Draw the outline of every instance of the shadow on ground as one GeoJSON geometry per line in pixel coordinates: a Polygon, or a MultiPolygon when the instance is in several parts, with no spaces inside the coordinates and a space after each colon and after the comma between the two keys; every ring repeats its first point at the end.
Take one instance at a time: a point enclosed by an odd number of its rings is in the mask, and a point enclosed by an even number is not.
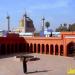
{"type": "Polygon", "coordinates": [[[37,73],[44,72],[53,71],[51,70],[42,70],[44,71],[40,71],[28,72],[25,74],[30,74],[37,73]]]}

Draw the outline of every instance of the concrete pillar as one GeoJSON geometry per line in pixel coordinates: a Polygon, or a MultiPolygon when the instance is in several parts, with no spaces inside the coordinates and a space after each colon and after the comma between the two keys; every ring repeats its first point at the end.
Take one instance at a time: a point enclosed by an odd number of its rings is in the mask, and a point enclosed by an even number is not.
{"type": "Polygon", "coordinates": [[[53,54],[54,56],[56,51],[55,50],[55,45],[53,45],[53,50],[54,52],[53,54]]]}
{"type": "Polygon", "coordinates": [[[44,52],[46,55],[46,45],[44,45],[44,52]]]}
{"type": "Polygon", "coordinates": [[[31,53],[31,45],[32,44],[28,43],[29,45],[29,49],[28,47],[29,51],[28,49],[29,53],[31,53]]]}
{"type": "Polygon", "coordinates": [[[67,56],[67,47],[68,46],[64,45],[64,53],[63,51],[64,54],[62,55],[67,56]]]}
{"type": "Polygon", "coordinates": [[[36,51],[36,44],[33,44],[33,53],[37,52],[36,51]]]}
{"type": "Polygon", "coordinates": [[[52,52],[51,46],[50,44],[50,56],[51,54],[51,50],[52,52]]]}
{"type": "Polygon", "coordinates": [[[58,55],[60,55],[60,45],[58,45],[58,55]]]}
{"type": "Polygon", "coordinates": [[[40,52],[42,55],[42,44],[40,44],[40,52]]]}
{"type": "Polygon", "coordinates": [[[51,54],[50,44],[49,47],[49,54],[51,54]]]}
{"type": "Polygon", "coordinates": [[[38,53],[38,44],[36,44],[36,53],[38,53]]]}
{"type": "Polygon", "coordinates": [[[34,44],[32,44],[32,51],[34,54],[34,44]]]}
{"type": "Polygon", "coordinates": [[[41,45],[41,54],[43,54],[42,51],[43,51],[42,44],[41,45]]]}

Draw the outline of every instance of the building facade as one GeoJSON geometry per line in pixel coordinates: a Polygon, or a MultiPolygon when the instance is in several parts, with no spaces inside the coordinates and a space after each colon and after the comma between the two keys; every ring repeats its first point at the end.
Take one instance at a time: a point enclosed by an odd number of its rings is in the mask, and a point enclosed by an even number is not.
{"type": "Polygon", "coordinates": [[[14,37],[16,36],[9,37],[11,36],[5,37],[0,37],[0,55],[7,54],[21,53],[21,52],[25,53],[24,52],[32,53],[36,53],[47,54],[53,55],[68,56],[73,56],[73,55],[75,52],[75,32],[61,32],[61,36],[59,37],[33,37],[35,36],[31,37],[20,37],[18,36],[14,37]]]}
{"type": "Polygon", "coordinates": [[[25,16],[22,16],[24,17],[20,20],[19,25],[19,27],[14,31],[21,32],[25,32],[23,33],[30,32],[34,32],[35,30],[35,29],[32,19],[25,14],[25,16]]]}

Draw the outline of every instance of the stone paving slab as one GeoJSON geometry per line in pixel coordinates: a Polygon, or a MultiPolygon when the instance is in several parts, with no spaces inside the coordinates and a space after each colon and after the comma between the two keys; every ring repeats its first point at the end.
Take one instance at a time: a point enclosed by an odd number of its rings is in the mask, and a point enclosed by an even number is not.
{"type": "Polygon", "coordinates": [[[31,61],[27,62],[27,67],[28,73],[26,74],[23,73],[23,68],[22,61],[20,61],[20,59],[15,57],[15,56],[7,58],[4,58],[0,59],[0,75],[42,75],[40,74],[45,75],[68,75],[67,72],[70,68],[75,68],[75,62],[74,58],[70,57],[58,56],[51,55],[39,54],[30,54],[33,55],[36,57],[40,58],[40,60],[36,61],[31,61]]]}

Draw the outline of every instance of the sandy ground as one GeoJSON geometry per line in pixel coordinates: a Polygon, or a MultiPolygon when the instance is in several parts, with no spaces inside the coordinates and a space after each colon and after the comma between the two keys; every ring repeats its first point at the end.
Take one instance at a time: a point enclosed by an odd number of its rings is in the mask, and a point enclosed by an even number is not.
{"type": "Polygon", "coordinates": [[[68,70],[72,68],[72,69],[75,68],[75,61],[73,57],[69,57],[59,56],[50,55],[40,54],[30,54],[33,55],[36,57],[40,58],[40,60],[36,61],[31,61],[27,62],[27,67],[28,73],[26,74],[23,73],[23,68],[22,61],[19,60],[21,59],[14,57],[4,58],[0,59],[0,75],[68,75],[67,72],[68,70]]]}

